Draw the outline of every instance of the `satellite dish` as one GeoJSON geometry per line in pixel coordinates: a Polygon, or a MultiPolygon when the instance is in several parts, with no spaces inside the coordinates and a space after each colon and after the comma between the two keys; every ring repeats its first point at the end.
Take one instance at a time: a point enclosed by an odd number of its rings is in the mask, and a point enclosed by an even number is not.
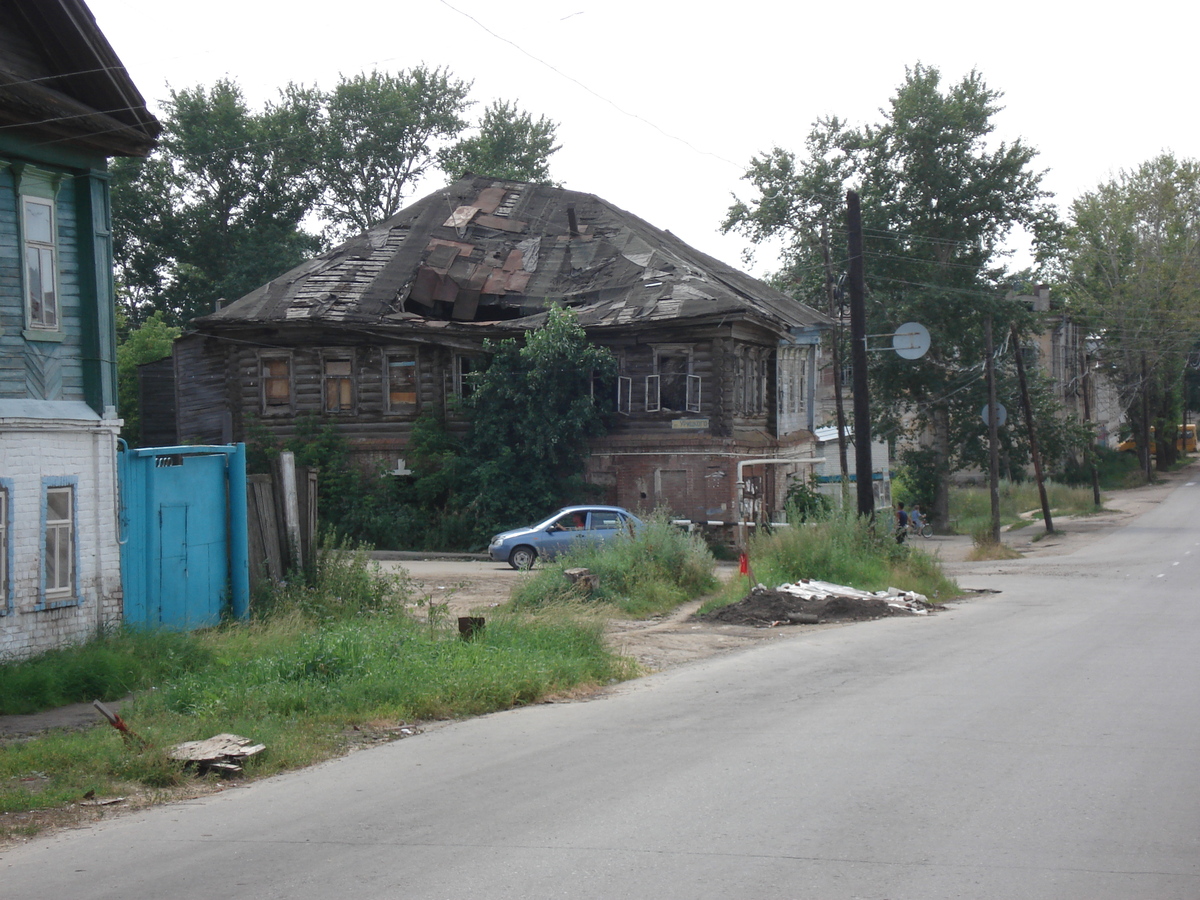
{"type": "Polygon", "coordinates": [[[893,349],[900,357],[911,360],[919,359],[928,351],[930,344],[930,335],[925,326],[915,322],[908,322],[898,327],[893,336],[893,349]]]}
{"type": "MultiPolygon", "coordinates": [[[[996,423],[997,427],[1001,427],[1005,425],[1007,418],[1007,412],[1005,407],[998,402],[995,407],[996,409],[996,423]]],[[[990,425],[989,405],[985,404],[981,411],[981,416],[985,425],[990,425]]]]}

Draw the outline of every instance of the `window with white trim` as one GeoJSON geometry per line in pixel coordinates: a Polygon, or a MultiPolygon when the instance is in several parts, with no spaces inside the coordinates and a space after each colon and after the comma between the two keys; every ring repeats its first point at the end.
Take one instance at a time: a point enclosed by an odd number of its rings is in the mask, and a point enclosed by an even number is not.
{"type": "Polygon", "coordinates": [[[43,603],[57,605],[76,599],[76,492],[74,483],[59,483],[59,479],[46,479],[43,498],[43,556],[42,567],[43,603]]]}
{"type": "Polygon", "coordinates": [[[693,356],[691,345],[661,345],[654,348],[654,374],[647,376],[645,382],[645,408],[647,412],[663,411],[682,412],[701,412],[701,377],[692,373],[693,356]]]}
{"type": "Polygon", "coordinates": [[[27,328],[55,332],[61,327],[57,285],[57,257],[55,211],[53,200],[31,196],[22,196],[22,217],[25,264],[25,297],[27,328]]]}
{"type": "Polygon", "coordinates": [[[419,410],[419,357],[417,347],[388,350],[384,355],[385,399],[386,410],[389,414],[415,416],[419,410]]]}

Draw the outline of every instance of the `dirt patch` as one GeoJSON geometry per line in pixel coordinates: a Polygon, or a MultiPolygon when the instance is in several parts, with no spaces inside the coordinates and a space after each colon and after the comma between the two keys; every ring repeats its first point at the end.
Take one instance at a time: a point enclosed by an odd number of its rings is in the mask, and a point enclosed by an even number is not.
{"type": "Polygon", "coordinates": [[[883,597],[843,596],[829,596],[816,599],[804,598],[788,592],[771,589],[758,585],[739,602],[715,610],[700,618],[732,624],[765,627],[800,624],[818,624],[832,622],[860,621],[898,615],[915,615],[914,611],[891,605],[883,597]]]}

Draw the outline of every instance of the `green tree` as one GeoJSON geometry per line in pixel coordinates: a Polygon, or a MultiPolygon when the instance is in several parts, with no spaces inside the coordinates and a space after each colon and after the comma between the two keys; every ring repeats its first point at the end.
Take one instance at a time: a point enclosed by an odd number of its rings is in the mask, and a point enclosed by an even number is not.
{"type": "MultiPolygon", "coordinates": [[[[869,332],[886,334],[910,319],[924,323],[933,337],[930,352],[915,364],[890,353],[872,354],[871,403],[876,424],[886,436],[924,436],[944,477],[957,464],[952,437],[965,410],[952,399],[982,380],[983,321],[991,315],[998,335],[1006,334],[1009,322],[1028,315],[1020,305],[1002,301],[1002,242],[1017,227],[1040,234],[1054,222],[1038,170],[1031,168],[1036,152],[1019,140],[1009,144],[991,137],[1001,94],[987,87],[977,71],[944,88],[938,69],[919,64],[909,69],[878,123],[854,129],[833,118],[816,123],[803,158],[778,147],[752,160],[747,175],[759,196],[733,205],[724,227],[741,231],[755,241],[782,240],[785,260],[799,285],[812,284],[803,274],[822,268],[812,249],[814,230],[823,219],[841,236],[841,216],[832,216],[847,188],[857,187],[862,197],[869,332]]],[[[931,510],[936,521],[947,516],[947,481],[943,476],[931,510]]]]}
{"type": "MultiPolygon", "coordinates": [[[[1060,260],[1073,315],[1083,319],[1100,341],[1098,362],[1115,384],[1128,419],[1135,424],[1135,434],[1141,434],[1143,390],[1158,434],[1173,435],[1181,418],[1184,368],[1200,331],[1200,162],[1165,153],[1083,194],[1073,202],[1060,260]]],[[[1159,467],[1168,466],[1174,454],[1171,440],[1160,441],[1159,467]]]]}
{"type": "Polygon", "coordinates": [[[139,365],[160,360],[171,355],[173,342],[181,335],[181,328],[166,323],[162,312],[156,311],[138,327],[129,330],[127,320],[119,314],[119,329],[126,333],[117,350],[118,390],[118,402],[119,414],[124,421],[122,436],[131,446],[141,446],[141,416],[137,374],[139,365]]]}
{"type": "Polygon", "coordinates": [[[555,307],[548,312],[544,326],[530,333],[523,343],[511,338],[485,346],[492,358],[467,401],[472,417],[465,448],[471,467],[470,508],[476,513],[482,535],[498,527],[526,524],[567,500],[577,500],[586,489],[583,479],[589,439],[604,431],[604,414],[592,395],[593,380],[612,379],[617,367],[610,350],[591,345],[572,310],[555,307]]]}
{"type": "Polygon", "coordinates": [[[260,112],[250,112],[236,83],[223,79],[212,86],[173,91],[164,105],[163,132],[159,147],[148,160],[119,160],[114,164],[113,187],[114,252],[121,298],[130,321],[137,325],[157,310],[174,325],[212,311],[216,298],[235,299],[293,267],[319,249],[320,241],[300,227],[319,194],[312,170],[320,108],[316,94],[291,84],[260,112]]]}
{"type": "Polygon", "coordinates": [[[549,157],[561,148],[555,143],[558,124],[544,116],[535,120],[531,114],[506,101],[494,101],[484,112],[475,135],[463,139],[439,153],[439,165],[454,180],[468,173],[513,181],[550,183],[549,157]]]}
{"type": "Polygon", "coordinates": [[[468,124],[463,115],[470,104],[468,96],[472,83],[453,78],[448,69],[420,66],[394,74],[377,72],[342,78],[333,91],[324,96],[325,117],[317,169],[323,189],[322,213],[330,223],[334,235],[356,234],[395,214],[420,179],[436,164],[439,146],[458,137],[468,124]]]}

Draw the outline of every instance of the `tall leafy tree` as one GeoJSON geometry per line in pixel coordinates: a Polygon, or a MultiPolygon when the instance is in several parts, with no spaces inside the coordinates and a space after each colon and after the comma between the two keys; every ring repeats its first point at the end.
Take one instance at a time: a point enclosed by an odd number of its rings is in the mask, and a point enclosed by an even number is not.
{"type": "Polygon", "coordinates": [[[291,85],[260,112],[251,112],[237,83],[222,79],[209,88],[199,86],[171,93],[162,117],[164,129],[158,150],[147,160],[120,160],[114,165],[113,188],[114,251],[123,302],[130,320],[137,325],[157,309],[173,325],[212,311],[216,298],[235,299],[302,261],[320,247],[320,241],[301,227],[313,207],[319,189],[312,170],[320,112],[319,99],[313,92],[291,85]]]}
{"type": "Polygon", "coordinates": [[[536,519],[564,500],[575,500],[584,489],[583,476],[590,438],[604,431],[603,412],[591,394],[593,380],[613,377],[616,366],[610,350],[590,344],[573,311],[556,307],[550,310],[544,327],[531,332],[523,343],[512,338],[487,346],[493,357],[468,400],[472,415],[465,451],[472,464],[470,503],[483,532],[536,519]]]}
{"type": "Polygon", "coordinates": [[[419,180],[437,163],[437,151],[468,127],[464,115],[470,103],[468,96],[472,83],[454,78],[446,68],[417,67],[394,74],[375,72],[343,78],[324,99],[325,115],[317,172],[324,190],[321,214],[331,223],[333,234],[343,235],[361,232],[396,213],[419,180]]]}
{"type": "Polygon", "coordinates": [[[516,104],[505,101],[494,101],[484,112],[478,126],[478,133],[459,141],[439,153],[439,165],[450,177],[456,179],[469,172],[504,180],[550,183],[549,157],[561,148],[555,142],[558,124],[544,116],[535,120],[531,114],[520,109],[516,104]]]}
{"type": "MultiPolygon", "coordinates": [[[[1017,227],[1040,233],[1054,221],[1038,171],[1032,167],[1036,151],[1019,140],[1008,144],[992,138],[1001,95],[973,71],[957,82],[944,86],[938,69],[920,64],[911,67],[877,123],[854,129],[833,118],[817,123],[801,158],[779,147],[752,160],[747,175],[758,196],[732,206],[724,227],[741,231],[755,241],[783,240],[786,261],[803,284],[802,273],[820,270],[812,248],[815,223],[826,218],[836,230],[841,220],[830,213],[850,186],[860,190],[863,209],[869,328],[872,333],[888,333],[907,320],[921,321],[931,332],[930,353],[915,364],[889,353],[872,354],[871,402],[873,415],[885,434],[923,436],[931,463],[943,475],[967,463],[951,439],[965,410],[953,400],[982,382],[983,320],[991,315],[998,335],[1026,311],[1002,298],[1003,240],[1017,227]]],[[[946,518],[947,486],[944,476],[932,504],[935,518],[946,518]]]]}
{"type": "MultiPolygon", "coordinates": [[[[1099,361],[1116,385],[1128,418],[1141,429],[1143,392],[1147,395],[1150,418],[1161,434],[1173,435],[1181,413],[1184,366],[1200,332],[1200,160],[1181,159],[1165,153],[1130,171],[1126,171],[1073,201],[1063,244],[1062,271],[1071,299],[1072,313],[1087,322],[1099,342],[1099,361]]],[[[1171,440],[1157,458],[1160,466],[1170,464],[1171,440]]]]}

